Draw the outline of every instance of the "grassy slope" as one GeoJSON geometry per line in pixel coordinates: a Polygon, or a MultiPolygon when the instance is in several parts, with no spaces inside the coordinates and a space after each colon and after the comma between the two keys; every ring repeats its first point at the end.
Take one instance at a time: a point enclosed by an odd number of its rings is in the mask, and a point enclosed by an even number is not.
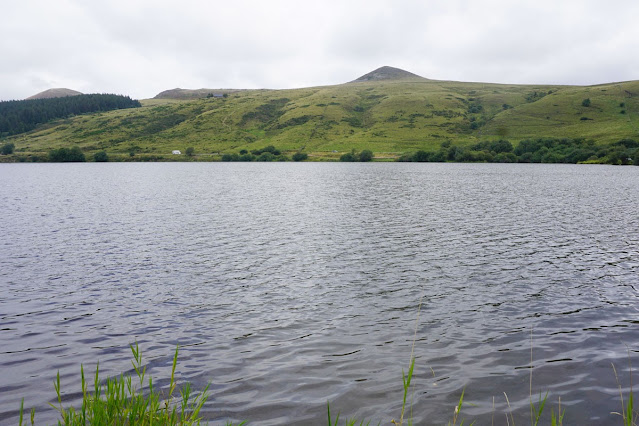
{"type": "Polygon", "coordinates": [[[541,137],[582,137],[605,143],[625,138],[639,139],[639,81],[584,87],[566,86],[505,85],[408,79],[395,81],[360,82],[332,86],[285,90],[256,90],[237,92],[224,99],[203,99],[188,101],[157,99],[143,101],[142,108],[79,116],[51,123],[27,134],[8,139],[15,144],[17,153],[44,153],[53,148],[77,144],[89,154],[94,151],[105,150],[110,154],[126,154],[133,149],[141,153],[163,155],[192,146],[201,157],[273,145],[285,151],[303,150],[327,158],[339,156],[331,152],[370,149],[379,157],[392,157],[404,152],[436,149],[445,139],[461,145],[504,136],[515,143],[524,138],[541,137]],[[591,107],[582,107],[582,101],[590,97],[591,107]],[[475,129],[471,129],[471,119],[481,124],[475,129]]]}

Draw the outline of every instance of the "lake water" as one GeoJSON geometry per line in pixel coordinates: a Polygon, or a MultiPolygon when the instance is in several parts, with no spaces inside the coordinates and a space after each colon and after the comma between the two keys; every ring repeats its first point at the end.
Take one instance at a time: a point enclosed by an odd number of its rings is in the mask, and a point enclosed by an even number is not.
{"type": "Polygon", "coordinates": [[[504,424],[511,410],[518,425],[529,423],[529,387],[532,346],[533,394],[549,391],[549,404],[567,409],[565,424],[617,424],[621,401],[611,362],[616,366],[623,390],[629,387],[629,361],[639,368],[639,167],[475,164],[214,163],[98,164],[0,164],[0,424],[16,424],[20,399],[37,408],[36,421],[50,424],[57,417],[47,404],[55,395],[52,381],[59,369],[67,403],[78,404],[80,363],[93,374],[97,360],[104,375],[131,370],[129,345],[137,340],[155,384],[166,387],[175,346],[180,345],[177,379],[201,389],[211,382],[210,397],[202,414],[213,423],[248,419],[253,424],[325,424],[327,400],[332,412],[387,424],[401,415],[402,369],[407,369],[413,343],[416,362],[412,403],[415,424],[441,424],[451,419],[461,392],[465,389],[463,416],[480,424],[504,424]]]}

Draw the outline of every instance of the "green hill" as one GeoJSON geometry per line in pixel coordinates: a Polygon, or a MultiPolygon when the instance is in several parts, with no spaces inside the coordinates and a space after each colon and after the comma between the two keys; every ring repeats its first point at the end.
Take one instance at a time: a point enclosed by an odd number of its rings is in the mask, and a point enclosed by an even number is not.
{"type": "Polygon", "coordinates": [[[200,89],[183,89],[178,88],[174,89],[166,90],[156,95],[153,99],[173,99],[188,100],[211,97],[227,95],[241,90],[235,89],[208,89],[204,88],[200,89]]]}
{"type": "Polygon", "coordinates": [[[15,144],[16,155],[36,155],[60,147],[78,146],[88,154],[104,150],[113,158],[129,155],[173,158],[171,152],[192,147],[198,159],[219,159],[221,154],[262,148],[271,144],[284,152],[305,151],[313,158],[338,158],[342,153],[370,148],[378,158],[397,158],[403,153],[421,150],[436,150],[446,140],[460,146],[470,146],[482,141],[509,139],[515,147],[521,139],[545,137],[593,139],[596,144],[609,144],[625,138],[639,139],[639,81],[615,83],[593,86],[513,85],[429,80],[392,67],[383,67],[346,84],[286,90],[245,90],[229,93],[226,98],[212,97],[186,100],[166,99],[143,100],[141,108],[83,115],[49,123],[28,133],[4,139],[15,144]]]}

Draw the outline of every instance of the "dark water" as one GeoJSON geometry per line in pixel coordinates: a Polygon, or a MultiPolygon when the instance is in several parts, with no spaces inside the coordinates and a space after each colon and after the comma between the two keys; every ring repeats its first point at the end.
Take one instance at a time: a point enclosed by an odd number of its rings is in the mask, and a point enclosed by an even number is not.
{"type": "Polygon", "coordinates": [[[504,424],[511,409],[517,424],[527,424],[532,340],[533,394],[549,391],[549,404],[561,399],[566,424],[618,424],[619,394],[611,363],[616,365],[624,389],[629,388],[629,359],[639,370],[639,167],[539,165],[391,164],[154,164],[0,165],[0,424],[15,424],[20,399],[37,408],[36,421],[51,424],[56,414],[46,404],[54,398],[53,380],[58,369],[69,404],[78,402],[80,364],[93,371],[98,360],[105,375],[131,370],[129,344],[138,340],[149,370],[159,386],[166,386],[175,344],[180,344],[178,379],[202,388],[210,381],[212,390],[203,414],[213,422],[248,419],[254,424],[324,424],[327,400],[335,412],[386,423],[399,416],[402,394],[401,370],[408,367],[419,303],[423,300],[416,333],[413,415],[416,424],[441,424],[451,419],[454,407],[465,387],[464,416],[481,424],[504,424]]]}

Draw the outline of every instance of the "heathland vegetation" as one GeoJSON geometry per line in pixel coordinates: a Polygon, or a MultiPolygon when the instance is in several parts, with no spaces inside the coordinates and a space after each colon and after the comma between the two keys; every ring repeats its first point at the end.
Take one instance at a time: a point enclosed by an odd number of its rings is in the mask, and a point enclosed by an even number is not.
{"type": "Polygon", "coordinates": [[[255,90],[227,91],[225,96],[208,96],[212,91],[203,89],[200,98],[185,99],[181,91],[177,99],[170,98],[172,91],[165,92],[161,99],[142,100],[140,108],[95,112],[48,120],[33,130],[10,136],[6,130],[0,144],[11,143],[15,146],[13,154],[0,157],[2,161],[47,161],[49,150],[78,146],[91,160],[96,152],[107,152],[109,161],[216,161],[243,156],[273,145],[280,151],[279,160],[293,157],[297,153],[306,153],[309,160],[337,160],[351,152],[372,151],[375,161],[411,160],[422,161],[459,161],[598,162],[619,164],[633,162],[637,156],[634,141],[639,140],[639,80],[593,86],[513,85],[429,80],[400,70],[384,67],[352,82],[340,85],[284,90],[255,90]],[[173,151],[185,152],[190,146],[194,155],[172,155],[173,151]],[[512,146],[512,150],[503,151],[504,140],[512,146]]]}

